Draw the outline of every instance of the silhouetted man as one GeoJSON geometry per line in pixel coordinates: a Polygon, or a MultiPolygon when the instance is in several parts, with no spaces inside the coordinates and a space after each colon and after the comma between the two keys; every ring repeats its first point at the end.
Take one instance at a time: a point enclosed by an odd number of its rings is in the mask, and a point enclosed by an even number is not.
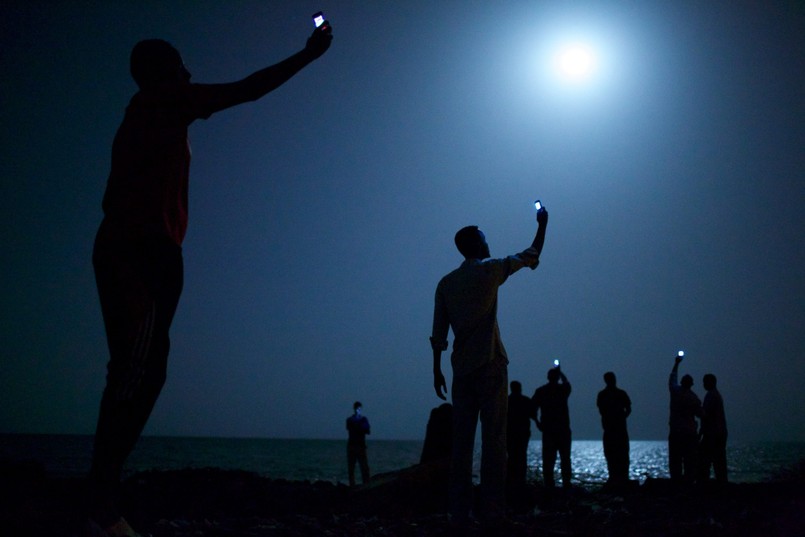
{"type": "Polygon", "coordinates": [[[532,399],[535,415],[539,416],[536,422],[538,428],[542,433],[542,452],[544,485],[549,488],[555,487],[554,470],[557,454],[559,454],[563,488],[569,488],[572,474],[571,463],[571,433],[569,416],[568,401],[571,390],[571,386],[561,369],[558,365],[547,372],[548,383],[536,389],[532,399]]]}
{"type": "Polygon", "coordinates": [[[717,483],[727,483],[727,464],[726,459],[727,427],[722,396],[716,387],[717,380],[714,374],[706,374],[703,378],[703,385],[706,391],[702,407],[700,454],[701,471],[699,476],[700,482],[706,482],[709,478],[712,465],[717,483]]]}
{"type": "Polygon", "coordinates": [[[672,481],[683,481],[691,484],[696,479],[698,441],[696,417],[701,417],[701,403],[698,397],[692,390],[693,378],[687,374],[682,377],[680,385],[678,381],[678,369],[683,357],[677,356],[669,378],[670,408],[668,452],[669,460],[669,471],[672,481]]]}
{"type": "Polygon", "coordinates": [[[507,470],[507,481],[510,492],[518,493],[526,483],[527,469],[527,452],[531,432],[530,428],[531,420],[536,418],[533,411],[533,405],[530,398],[522,394],[522,384],[518,381],[511,381],[510,387],[511,392],[508,397],[507,442],[508,463],[507,470]]]}
{"type": "Polygon", "coordinates": [[[106,384],[100,406],[90,476],[91,503],[90,531],[111,536],[135,534],[118,511],[114,497],[125,461],[136,443],[164,384],[169,346],[169,330],[183,285],[182,243],[188,223],[188,189],[190,154],[187,131],[190,124],[227,108],[259,98],[278,87],[326,51],[332,40],[329,22],[314,30],[304,49],[282,61],[236,82],[221,84],[194,84],[177,50],[164,40],[151,39],[137,43],[131,54],[130,69],[139,91],[132,97],[113,142],[110,172],[103,201],[104,217],[95,240],[93,261],[110,354],[106,384]]]}
{"type": "Polygon", "coordinates": [[[455,235],[455,244],[465,259],[461,266],[441,279],[436,289],[432,336],[434,388],[438,397],[445,400],[446,382],[441,369],[441,354],[448,346],[447,338],[450,327],[455,335],[451,359],[452,370],[453,428],[449,505],[452,524],[460,526],[468,522],[472,501],[472,465],[476,427],[480,415],[482,431],[481,485],[483,515],[489,524],[502,517],[505,509],[507,383],[507,355],[500,336],[497,319],[497,303],[498,289],[510,275],[526,266],[537,268],[544,241],[549,213],[543,209],[537,212],[538,229],[530,247],[521,253],[501,259],[489,259],[490,253],[484,234],[475,226],[464,227],[455,235]]]}
{"type": "Polygon", "coordinates": [[[357,401],[353,404],[353,415],[347,418],[346,423],[346,427],[348,434],[347,454],[349,485],[355,487],[355,466],[356,462],[360,465],[362,484],[367,484],[370,480],[370,474],[367,457],[365,436],[371,433],[370,425],[368,419],[362,415],[362,404],[357,401]]]}
{"type": "Polygon", "coordinates": [[[608,469],[609,482],[613,484],[620,484],[628,481],[630,447],[626,421],[631,412],[631,402],[627,392],[617,387],[616,375],[612,372],[608,372],[603,375],[606,386],[597,396],[597,406],[601,416],[603,431],[603,447],[608,469]]]}

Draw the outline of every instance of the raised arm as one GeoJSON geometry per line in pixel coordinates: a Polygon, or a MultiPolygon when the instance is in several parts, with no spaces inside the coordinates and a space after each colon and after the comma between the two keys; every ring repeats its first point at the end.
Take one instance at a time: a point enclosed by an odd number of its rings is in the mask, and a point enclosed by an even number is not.
{"type": "Polygon", "coordinates": [[[222,84],[196,85],[205,93],[204,97],[208,102],[208,113],[214,113],[246,102],[255,101],[282,85],[302,69],[325,53],[328,49],[332,40],[332,30],[330,25],[327,23],[315,29],[302,50],[275,64],[260,70],[239,81],[222,84]]]}
{"type": "Polygon", "coordinates": [[[540,254],[543,248],[548,220],[548,212],[544,207],[537,211],[536,219],[538,223],[538,228],[534,239],[531,246],[536,250],[538,255],[540,254]]]}
{"type": "Polygon", "coordinates": [[[674,365],[671,372],[669,376],[669,390],[673,392],[679,390],[678,375],[678,368],[680,363],[682,359],[676,356],[674,365]]]}

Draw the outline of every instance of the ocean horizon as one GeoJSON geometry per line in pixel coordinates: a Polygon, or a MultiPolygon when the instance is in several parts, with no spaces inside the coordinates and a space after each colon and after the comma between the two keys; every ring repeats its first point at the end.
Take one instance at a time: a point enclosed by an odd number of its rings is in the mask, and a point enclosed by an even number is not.
{"type": "MultiPolygon", "coordinates": [[[[346,439],[286,439],[142,436],[124,468],[126,476],[149,470],[165,471],[192,468],[214,468],[251,471],[264,477],[301,481],[347,482],[346,439]]],[[[93,435],[0,434],[0,463],[37,463],[50,477],[80,477],[86,474],[90,463],[93,435]]],[[[752,483],[773,479],[805,459],[805,442],[737,442],[727,445],[729,481],[752,483]]],[[[418,463],[423,445],[422,440],[372,440],[367,442],[370,468],[374,475],[402,469],[418,463]]],[[[667,440],[633,440],[630,444],[630,478],[642,482],[650,478],[667,478],[667,440]]],[[[608,478],[601,440],[574,440],[571,454],[574,484],[585,486],[601,484],[608,478]]],[[[529,479],[541,480],[541,441],[537,438],[531,440],[528,453],[529,479]]],[[[475,479],[479,471],[480,447],[477,443],[474,467],[475,479]]]]}

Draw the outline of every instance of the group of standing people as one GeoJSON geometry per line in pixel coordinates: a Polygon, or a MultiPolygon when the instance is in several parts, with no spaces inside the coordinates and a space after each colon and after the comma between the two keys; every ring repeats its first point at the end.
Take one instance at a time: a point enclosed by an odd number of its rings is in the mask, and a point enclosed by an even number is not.
{"type": "MultiPolygon", "coordinates": [[[[542,463],[544,484],[551,489],[555,486],[554,469],[558,454],[563,487],[569,487],[572,475],[571,456],[572,435],[570,424],[568,401],[572,387],[558,364],[547,373],[548,382],[537,388],[530,399],[522,394],[522,384],[518,381],[512,381],[508,402],[507,437],[508,460],[507,480],[510,491],[515,492],[526,484],[527,464],[527,451],[530,438],[530,421],[534,421],[542,436],[542,463]]],[[[598,394],[597,401],[604,431],[604,452],[607,463],[610,484],[620,484],[628,481],[629,455],[629,438],[625,420],[631,414],[631,402],[626,392],[618,387],[615,374],[607,371],[604,376],[606,387],[598,394]]]]}
{"type": "Polygon", "coordinates": [[[691,483],[708,481],[712,469],[717,483],[727,483],[726,447],[727,441],[727,428],[723,400],[717,388],[717,380],[715,375],[709,373],[703,376],[703,385],[706,391],[703,404],[692,388],[694,382],[692,376],[687,374],[678,380],[678,369],[684,357],[681,353],[676,358],[668,382],[670,394],[670,409],[668,449],[670,477],[673,481],[691,483]],[[697,417],[701,423],[697,427],[697,417]]]}
{"type": "MultiPolygon", "coordinates": [[[[430,340],[433,356],[433,387],[438,398],[446,399],[447,384],[441,368],[441,355],[448,347],[447,333],[452,330],[454,337],[451,357],[453,410],[451,460],[448,503],[451,523],[460,527],[468,523],[472,504],[472,463],[476,429],[480,419],[482,444],[481,457],[480,514],[483,522],[495,527],[505,516],[505,494],[508,469],[510,485],[525,482],[527,467],[526,455],[532,418],[542,432],[543,452],[543,473],[546,486],[554,487],[554,465],[559,455],[563,487],[569,487],[572,473],[570,460],[571,434],[567,401],[572,387],[558,364],[548,372],[548,383],[537,389],[530,400],[522,394],[522,384],[514,381],[507,399],[508,358],[501,338],[497,319],[498,289],[514,273],[525,267],[534,269],[538,266],[544,243],[548,219],[547,209],[541,205],[537,211],[537,232],[529,248],[504,258],[491,258],[485,235],[475,226],[464,227],[455,234],[454,243],[465,259],[462,264],[439,281],[435,292],[433,322],[430,340]]],[[[671,390],[671,434],[669,438],[669,461],[672,479],[679,479],[679,461],[687,464],[686,477],[698,469],[700,480],[709,474],[709,464],[716,466],[716,480],[726,481],[726,429],[722,400],[715,387],[715,375],[707,374],[704,381],[708,394],[702,406],[690,389],[693,380],[687,375],[679,387],[675,380],[681,358],[677,358],[669,383],[671,390]],[[702,418],[701,441],[697,446],[696,415],[702,418]],[[701,466],[693,463],[697,451],[701,452],[701,466]]],[[[631,412],[631,402],[626,392],[618,388],[615,373],[607,372],[604,376],[606,386],[599,394],[597,400],[604,431],[604,449],[611,483],[627,482],[629,467],[629,439],[626,421],[631,412]]]]}

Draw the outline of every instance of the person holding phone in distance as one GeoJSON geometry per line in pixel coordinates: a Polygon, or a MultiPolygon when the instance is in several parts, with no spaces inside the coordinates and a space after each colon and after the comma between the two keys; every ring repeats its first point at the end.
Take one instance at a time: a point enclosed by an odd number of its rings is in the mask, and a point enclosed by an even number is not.
{"type": "Polygon", "coordinates": [[[500,335],[497,318],[498,289],[512,274],[525,267],[537,268],[543,247],[549,214],[543,206],[536,214],[538,228],[530,247],[518,254],[498,259],[490,259],[490,250],[484,234],[475,226],[464,227],[455,234],[455,244],[465,261],[460,266],[442,278],[436,287],[432,332],[430,339],[433,356],[433,387],[439,399],[446,399],[446,381],[441,369],[441,355],[448,347],[448,331],[452,329],[454,338],[451,362],[453,373],[452,390],[453,414],[452,447],[449,486],[449,510],[451,525],[459,530],[468,524],[472,502],[472,462],[476,429],[480,415],[482,444],[481,479],[481,515],[485,523],[493,527],[505,517],[505,481],[507,460],[506,439],[508,377],[507,370],[508,359],[500,335]]]}
{"type": "Polygon", "coordinates": [[[551,490],[555,486],[554,468],[558,452],[560,460],[560,465],[563,488],[569,488],[571,484],[571,444],[572,440],[568,405],[568,401],[571,391],[571,385],[560,367],[559,360],[553,360],[554,367],[548,370],[547,377],[548,383],[536,389],[532,397],[532,401],[537,428],[542,432],[542,452],[544,485],[551,490]]]}
{"type": "Polygon", "coordinates": [[[190,153],[187,131],[190,123],[236,105],[257,100],[283,84],[329,49],[333,31],[326,21],[308,37],[304,48],[283,60],[237,81],[220,84],[193,84],[178,50],[162,39],[148,39],[135,44],[130,57],[130,72],[140,90],[132,97],[113,142],[111,168],[103,200],[104,217],[96,234],[93,262],[110,355],[95,436],[89,480],[89,499],[86,534],[106,537],[137,536],[121,514],[115,501],[124,463],[137,442],[165,381],[169,348],[169,331],[183,286],[182,244],[188,224],[188,192],[190,153]]]}

